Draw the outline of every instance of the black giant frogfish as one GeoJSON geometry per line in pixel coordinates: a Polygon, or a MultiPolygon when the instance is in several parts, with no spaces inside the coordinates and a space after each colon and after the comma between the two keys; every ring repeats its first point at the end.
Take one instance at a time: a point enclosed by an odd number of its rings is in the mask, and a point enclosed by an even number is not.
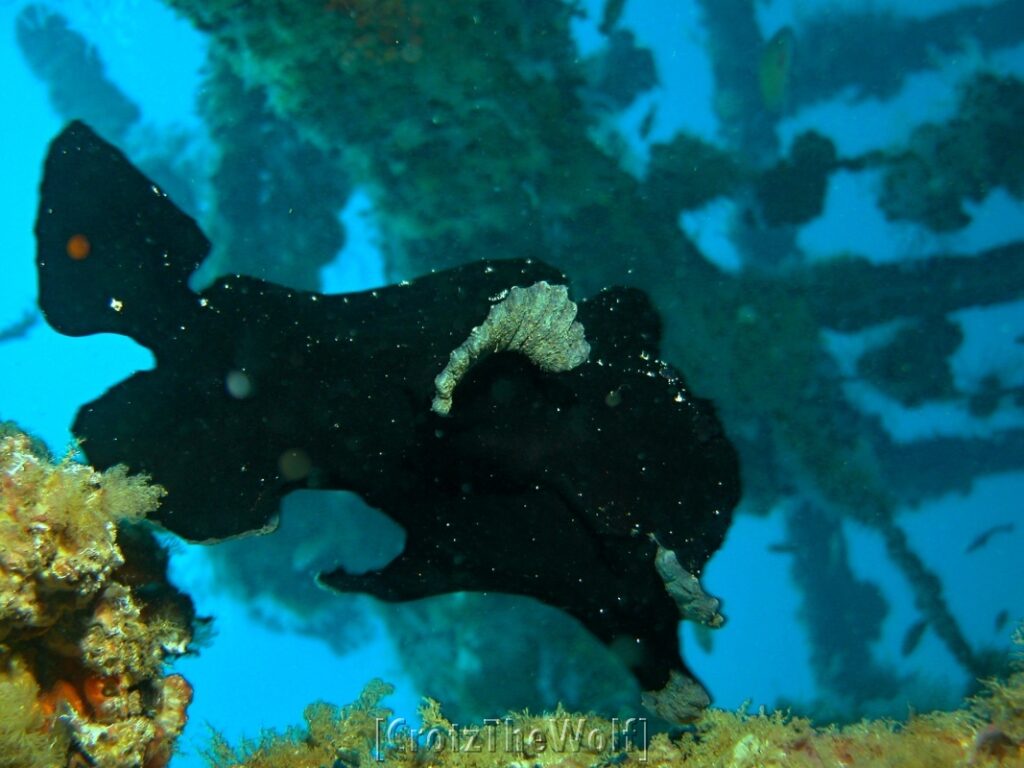
{"type": "Polygon", "coordinates": [[[740,491],[737,458],[710,403],[691,394],[678,372],[656,360],[661,323],[644,293],[612,287],[576,304],[568,300],[561,272],[535,260],[482,261],[377,290],[336,295],[302,292],[245,276],[226,275],[199,293],[188,282],[211,246],[196,224],[116,149],[78,121],[54,139],[46,160],[37,225],[39,304],[52,328],[71,336],[112,333],[128,336],[152,351],[156,368],[136,373],[80,409],[73,426],[89,462],[101,469],[120,463],[151,475],[168,493],[154,520],[189,540],[213,540],[274,527],[281,497],[298,488],[350,490],[405,527],[405,550],[382,570],[358,575],[337,571],[320,575],[321,582],[339,591],[367,593],[385,601],[404,601],[457,591],[503,592],[529,596],[569,613],[606,645],[627,640],[639,649],[633,668],[649,708],[671,721],[690,721],[709,701],[681,660],[677,631],[681,616],[713,626],[722,623],[717,601],[703,592],[697,577],[725,536],[740,491]]]}

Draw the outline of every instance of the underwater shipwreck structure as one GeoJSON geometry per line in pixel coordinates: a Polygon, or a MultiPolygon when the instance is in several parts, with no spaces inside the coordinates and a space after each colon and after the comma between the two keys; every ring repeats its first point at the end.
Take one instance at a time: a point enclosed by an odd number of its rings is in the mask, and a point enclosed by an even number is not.
{"type": "MultiPolygon", "coordinates": [[[[902,731],[882,724],[823,734],[804,721],[710,712],[680,660],[674,627],[681,613],[714,627],[718,608],[695,579],[722,538],[739,490],[733,447],[743,481],[738,514],[783,514],[817,682],[833,704],[814,715],[855,720],[867,703],[899,688],[899,675],[873,658],[885,601],[847,562],[842,521],[855,520],[873,530],[910,585],[922,620],[974,680],[1006,671],[1006,657],[971,646],[932,566],[913,550],[899,520],[921,503],[1024,464],[1024,428],[901,443],[854,401],[828,347],[827,334],[883,329],[857,362],[855,378],[899,403],[962,402],[979,419],[1022,406],[1022,384],[992,375],[966,389],[952,374],[950,358],[964,341],[955,312],[1019,300],[1024,293],[1024,242],[881,265],[862,253],[804,254],[797,235],[822,214],[830,181],[843,174],[874,174],[884,215],[940,233],[964,229],[972,205],[997,188],[1018,199],[1024,192],[1024,80],[980,66],[958,86],[955,111],[945,122],[918,126],[902,145],[847,156],[822,132],[805,131],[783,147],[777,127],[787,116],[846,91],[854,99],[887,96],[967,38],[982,53],[1020,44],[1022,3],[1008,1],[911,20],[880,11],[814,16],[766,35],[752,0],[699,1],[714,80],[719,142],[682,133],[651,145],[640,172],[613,119],[658,81],[652,58],[627,30],[623,2],[607,1],[600,20],[603,50],[581,60],[570,32],[582,9],[560,0],[525,3],[341,0],[305,5],[168,0],[210,43],[200,106],[214,150],[206,188],[187,185],[181,136],[167,137],[167,148],[131,146],[142,113],[105,78],[97,53],[56,11],[32,5],[19,16],[19,44],[63,116],[86,121],[63,135],[59,160],[84,147],[108,164],[54,171],[43,205],[61,211],[57,225],[40,224],[41,305],[48,321],[65,333],[125,332],[155,351],[159,367],[83,408],[75,427],[90,463],[148,472],[169,494],[152,519],[191,539],[213,539],[272,526],[280,496],[297,488],[350,488],[403,524],[411,569],[438,566],[433,592],[490,590],[526,594],[570,613],[602,642],[586,644],[572,625],[537,642],[528,620],[517,634],[486,620],[473,596],[427,601],[387,614],[392,633],[417,639],[430,625],[460,626],[460,640],[406,644],[407,668],[424,690],[442,692],[444,711],[457,721],[542,701],[536,677],[500,678],[501,660],[478,653],[474,672],[435,663],[470,634],[475,649],[496,648],[528,665],[573,649],[608,673],[596,681],[572,669],[555,693],[573,708],[616,713],[645,690],[678,694],[649,702],[666,719],[698,722],[681,740],[660,736],[651,753],[667,764],[880,764],[903,749],[924,765],[1012,761],[1023,743],[1019,671],[961,713],[912,720],[902,731]],[[436,520],[466,527],[479,514],[516,516],[517,492],[533,483],[546,489],[528,499],[553,515],[596,509],[586,539],[558,552],[531,552],[529,539],[489,542],[505,571],[488,578],[491,563],[437,535],[436,520]],[[387,275],[401,285],[346,298],[317,297],[319,270],[345,243],[337,213],[356,187],[370,193],[387,275]],[[565,584],[527,585],[526,574],[608,536],[623,550],[603,585],[628,572],[646,604],[616,625],[587,588],[560,602],[565,584]],[[555,318],[565,360],[544,371],[543,355],[495,355],[469,367],[486,344],[472,337],[503,302],[541,284],[535,302],[555,318]],[[263,398],[289,401],[270,430],[291,442],[263,441],[245,478],[215,448],[193,459],[165,449],[182,412],[223,427],[222,442],[260,430],[263,398]],[[709,261],[679,225],[680,215],[723,199],[735,208],[730,235],[742,263],[728,271],[709,261]],[[665,451],[629,471],[654,474],[651,486],[600,485],[601,456],[637,455],[636,431],[615,419],[639,407],[665,451]],[[396,425],[375,435],[384,413],[349,405],[347,428],[365,442],[346,444],[316,405],[361,400],[341,369],[376,374],[396,425]],[[383,340],[316,370],[331,394],[285,395],[311,366],[296,350],[326,349],[325,317],[354,351],[374,332],[383,340]],[[572,455],[594,436],[593,428],[551,448],[547,429],[554,415],[581,401],[578,424],[601,427],[611,454],[572,455]],[[231,346],[205,346],[206,380],[199,377],[180,319],[205,338],[236,337],[231,346]],[[697,531],[674,530],[672,516],[652,520],[664,498],[683,499],[697,531]],[[130,273],[124,260],[141,251],[168,264],[160,279],[130,273]],[[141,244],[126,225],[143,211],[165,239],[141,244]],[[115,206],[93,194],[114,169],[126,179],[115,206]],[[640,631],[656,653],[625,654],[615,638],[640,631]],[[861,59],[867,30],[886,55],[870,68],[861,59]],[[668,468],[683,460],[700,480],[684,487],[668,468]],[[603,512],[607,505],[639,515],[639,525],[603,512]],[[533,439],[501,446],[509,430],[523,430],[533,439]],[[387,347],[414,350],[408,369],[387,347]],[[284,363],[297,373],[269,385],[284,363]],[[495,399],[510,411],[492,422],[495,399]],[[444,451],[425,441],[443,431],[444,451]]],[[[352,708],[311,710],[306,732],[240,748],[215,745],[214,764],[289,765],[297,743],[311,762],[369,760],[369,714],[381,709],[378,688],[352,708]]],[[[356,576],[341,569],[321,577],[325,584],[390,600],[423,596],[404,581],[356,576]]],[[[233,555],[221,571],[245,590],[295,595],[286,582],[275,587],[233,555]]],[[[73,724],[89,670],[79,670],[54,711],[73,724]]],[[[144,717],[160,712],[157,673],[147,670],[144,717]]]]}

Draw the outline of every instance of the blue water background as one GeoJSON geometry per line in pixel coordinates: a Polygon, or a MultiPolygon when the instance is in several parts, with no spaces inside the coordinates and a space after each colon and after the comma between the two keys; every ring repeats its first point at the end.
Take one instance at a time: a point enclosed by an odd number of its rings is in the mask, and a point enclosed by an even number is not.
{"type": "MultiPolygon", "coordinates": [[[[197,766],[209,724],[233,739],[300,722],[303,707],[315,699],[350,702],[369,679],[379,675],[399,687],[389,702],[400,714],[412,715],[418,699],[386,634],[342,658],[322,642],[271,630],[250,620],[244,607],[208,586],[210,575],[202,548],[174,543],[174,577],[194,597],[201,613],[216,617],[216,636],[200,654],[176,663],[197,689],[190,725],[174,768],[197,766]]],[[[707,588],[724,599],[729,623],[717,633],[711,655],[686,636],[686,658],[723,707],[813,698],[814,688],[788,560],[766,546],[786,539],[778,519],[740,516],[706,573],[707,588]]],[[[1008,630],[1024,616],[1024,525],[994,539],[980,554],[964,555],[964,544],[987,527],[1020,518],[1024,476],[1013,473],[979,479],[970,495],[943,498],[899,519],[916,551],[942,576],[947,600],[974,647],[1009,645],[1008,630]],[[997,633],[992,618],[1003,609],[1010,612],[1009,626],[997,633]]],[[[99,50],[111,79],[143,108],[145,123],[202,130],[193,107],[205,45],[201,37],[155,0],[82,1],[54,3],[99,50]]],[[[70,442],[69,426],[78,407],[126,376],[153,363],[148,352],[121,337],[66,338],[40,323],[23,339],[0,346],[0,418],[16,420],[60,453],[70,442]]],[[[7,109],[0,126],[0,147],[4,157],[0,212],[0,328],[12,324],[35,300],[33,227],[41,165],[48,141],[61,127],[42,86],[24,66],[14,41],[13,22],[21,4],[0,5],[0,66],[7,109]]],[[[969,209],[974,222],[964,231],[940,237],[914,225],[887,223],[875,206],[871,174],[839,174],[832,178],[825,215],[801,231],[800,244],[811,253],[831,254],[847,249],[880,260],[915,259],[941,252],[968,252],[1024,237],[1024,208],[1001,191],[969,209]]],[[[713,139],[712,84],[696,7],[681,0],[630,0],[624,22],[656,54],[662,86],[643,96],[621,117],[630,138],[653,101],[659,105],[658,120],[647,142],[666,140],[680,127],[713,139]]],[[[967,51],[943,61],[935,71],[909,77],[900,93],[889,102],[828,103],[803,111],[780,126],[784,146],[798,132],[813,126],[835,139],[841,155],[900,142],[921,121],[947,118],[956,103],[955,84],[976,70],[980,62],[967,51]]],[[[964,674],[931,632],[908,660],[898,650],[905,631],[918,617],[909,588],[887,559],[878,537],[849,523],[851,563],[858,574],[883,585],[890,606],[877,656],[919,676],[923,689],[959,687],[964,674]]],[[[958,380],[975,381],[996,364],[1006,386],[1024,384],[1024,355],[1013,339],[1024,330],[1024,303],[955,313],[967,336],[953,363],[958,380]]],[[[882,414],[893,433],[906,439],[931,434],[985,434],[995,427],[1024,424],[1024,413],[1005,409],[986,421],[975,420],[959,404],[904,409],[862,387],[851,394],[865,410],[882,414]]],[[[358,194],[343,213],[348,242],[338,260],[323,271],[327,291],[353,290],[380,284],[382,276],[368,200],[358,194]]],[[[709,257],[730,269],[737,261],[727,236],[729,203],[716,203],[683,218],[682,224],[709,257]]],[[[799,1],[762,5],[761,23],[769,35],[790,20],[799,1]]],[[[986,66],[997,71],[1024,74],[1024,46],[987,57],[986,66]]],[[[582,53],[596,47],[600,2],[590,2],[592,21],[577,24],[582,53]]],[[[886,2],[899,12],[918,15],[964,5],[956,2],[886,2]]],[[[858,340],[836,335],[831,341],[839,360],[849,362],[858,350],[858,340]]],[[[640,163],[648,145],[634,138],[640,163]]]]}

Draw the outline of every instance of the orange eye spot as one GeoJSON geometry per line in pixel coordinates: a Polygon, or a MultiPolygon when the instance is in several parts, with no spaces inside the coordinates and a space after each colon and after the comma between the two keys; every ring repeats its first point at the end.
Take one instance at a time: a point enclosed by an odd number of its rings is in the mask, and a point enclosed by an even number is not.
{"type": "Polygon", "coordinates": [[[91,245],[87,237],[81,234],[76,234],[68,239],[66,246],[66,250],[69,257],[76,261],[80,261],[86,258],[89,254],[91,250],[91,245]]]}

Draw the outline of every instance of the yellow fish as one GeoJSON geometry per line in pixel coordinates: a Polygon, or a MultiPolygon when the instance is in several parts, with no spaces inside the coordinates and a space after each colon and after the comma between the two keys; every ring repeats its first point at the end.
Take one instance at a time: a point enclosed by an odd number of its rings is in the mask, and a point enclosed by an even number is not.
{"type": "Polygon", "coordinates": [[[785,104],[791,74],[795,41],[795,35],[790,27],[786,26],[777,31],[763,46],[758,67],[759,86],[764,106],[771,111],[780,111],[785,104]]]}

